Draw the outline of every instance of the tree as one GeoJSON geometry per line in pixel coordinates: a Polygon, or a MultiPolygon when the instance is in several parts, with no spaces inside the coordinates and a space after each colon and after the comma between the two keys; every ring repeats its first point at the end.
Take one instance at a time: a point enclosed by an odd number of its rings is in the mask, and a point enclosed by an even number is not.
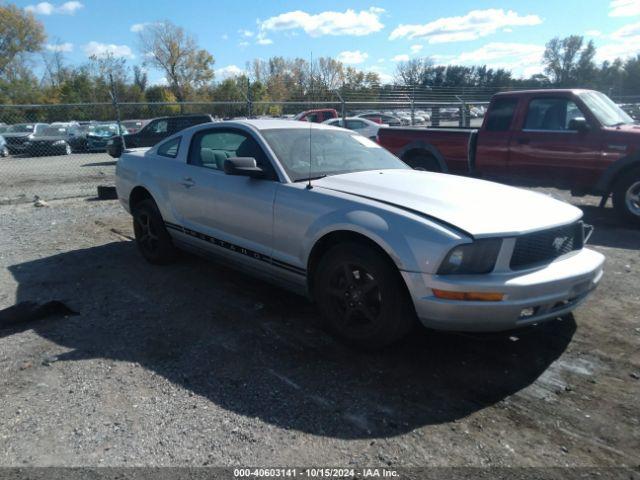
{"type": "Polygon", "coordinates": [[[137,65],[133,66],[133,73],[134,77],[133,81],[135,86],[137,86],[140,92],[144,93],[147,87],[148,83],[148,77],[147,73],[144,69],[137,65]]]}
{"type": "Polygon", "coordinates": [[[0,5],[0,75],[4,74],[7,68],[20,54],[36,52],[40,50],[46,38],[45,32],[42,23],[35,19],[32,13],[24,11],[14,5],[0,5]]]}
{"type": "Polygon", "coordinates": [[[432,65],[432,62],[427,58],[418,58],[405,61],[399,62],[396,67],[395,81],[398,83],[405,86],[416,86],[423,83],[425,79],[427,71],[432,65]]]}
{"type": "Polygon", "coordinates": [[[143,56],[147,58],[146,62],[164,73],[170,88],[179,102],[185,101],[194,90],[202,87],[213,80],[214,76],[213,67],[214,61],[213,56],[207,51],[198,47],[195,39],[182,28],[168,21],[147,26],[139,35],[140,47],[143,56]]]}
{"type": "Polygon", "coordinates": [[[546,45],[545,51],[543,55],[543,62],[545,65],[545,71],[551,78],[552,82],[559,86],[587,86],[594,76],[596,68],[593,60],[596,52],[593,42],[589,41],[587,45],[583,48],[584,40],[582,36],[572,35],[563,39],[556,37],[550,40],[546,45]]]}

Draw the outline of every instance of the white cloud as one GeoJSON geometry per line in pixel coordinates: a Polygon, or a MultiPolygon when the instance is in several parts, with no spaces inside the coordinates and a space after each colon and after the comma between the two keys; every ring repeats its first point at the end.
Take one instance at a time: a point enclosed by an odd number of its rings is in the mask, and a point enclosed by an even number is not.
{"type": "Polygon", "coordinates": [[[143,23],[138,23],[134,24],[130,27],[130,31],[136,33],[143,31],[147,26],[154,25],[154,23],[150,22],[145,22],[143,23]]]}
{"type": "Polygon", "coordinates": [[[236,65],[229,65],[215,70],[215,74],[217,78],[222,80],[239,76],[246,72],[236,65]]]}
{"type": "Polygon", "coordinates": [[[106,44],[94,41],[91,41],[83,47],[85,53],[88,57],[93,56],[99,57],[104,57],[110,54],[118,58],[124,58],[133,59],[135,56],[130,47],[126,45],[106,44]]]}
{"type": "Polygon", "coordinates": [[[415,44],[410,46],[410,49],[413,54],[417,54],[418,53],[423,49],[423,45],[417,44],[415,44]]]}
{"type": "Polygon", "coordinates": [[[263,32],[272,31],[295,30],[302,30],[312,37],[317,37],[325,35],[346,35],[361,36],[380,31],[384,26],[380,21],[380,16],[385,10],[375,7],[357,12],[351,8],[343,12],[327,11],[316,14],[310,14],[300,10],[284,13],[267,19],[259,24],[263,32]]]}
{"type": "Polygon", "coordinates": [[[65,43],[57,44],[46,44],[45,48],[46,48],[47,51],[56,52],[72,52],[73,50],[74,45],[72,43],[66,42],[65,43]]]}
{"type": "Polygon", "coordinates": [[[603,34],[600,30],[594,29],[590,30],[587,30],[585,33],[586,36],[593,37],[601,37],[603,34]]]}
{"type": "Polygon", "coordinates": [[[502,68],[510,70],[516,75],[528,77],[543,71],[542,58],[544,51],[544,46],[533,44],[492,42],[472,51],[464,52],[457,56],[447,57],[444,63],[451,64],[472,65],[485,64],[490,68],[502,68]]]}
{"type": "Polygon", "coordinates": [[[78,10],[85,6],[79,1],[69,1],[57,6],[48,2],[41,2],[35,5],[29,5],[25,7],[25,10],[32,13],[42,15],[62,14],[73,15],[78,10]]]}
{"type": "Polygon", "coordinates": [[[410,59],[409,55],[405,54],[401,54],[394,56],[391,60],[395,62],[407,61],[410,59]]]}
{"type": "Polygon", "coordinates": [[[389,74],[383,67],[377,66],[370,66],[372,67],[365,68],[365,72],[373,72],[379,75],[381,85],[382,84],[388,84],[393,83],[393,75],[389,74]]]}
{"type": "Polygon", "coordinates": [[[246,41],[242,41],[238,43],[238,45],[239,47],[244,48],[248,47],[250,44],[250,43],[246,41]]]}
{"type": "Polygon", "coordinates": [[[609,17],[624,17],[635,16],[640,15],[640,1],[636,0],[612,0],[610,3],[610,8],[609,17]]]}
{"type": "Polygon", "coordinates": [[[360,64],[365,62],[368,58],[368,54],[359,50],[353,51],[343,51],[337,55],[337,60],[345,64],[350,65],[360,64]]]}
{"type": "Polygon", "coordinates": [[[258,38],[256,41],[257,44],[262,45],[269,45],[273,43],[273,40],[272,40],[268,38],[258,38]]]}
{"type": "Polygon", "coordinates": [[[248,30],[240,29],[242,30],[238,30],[238,32],[242,37],[249,38],[254,36],[254,32],[248,30]]]}
{"type": "Polygon", "coordinates": [[[628,58],[640,54],[640,22],[626,25],[611,33],[608,37],[615,42],[602,45],[597,48],[595,60],[599,62],[608,61],[612,61],[618,58],[628,58]]]}
{"type": "Polygon", "coordinates": [[[228,34],[223,34],[221,38],[224,40],[228,40],[229,38],[228,34]]]}
{"type": "Polygon", "coordinates": [[[640,35],[640,22],[637,23],[629,24],[622,27],[615,31],[611,34],[611,38],[618,40],[624,40],[640,35]]]}
{"type": "Polygon", "coordinates": [[[418,24],[400,25],[390,33],[389,39],[406,38],[412,39],[421,38],[426,39],[431,43],[440,43],[473,40],[492,34],[501,29],[517,26],[530,26],[542,23],[542,19],[537,15],[526,15],[522,16],[512,10],[506,11],[502,9],[473,10],[464,16],[442,18],[425,24],[418,24]]]}

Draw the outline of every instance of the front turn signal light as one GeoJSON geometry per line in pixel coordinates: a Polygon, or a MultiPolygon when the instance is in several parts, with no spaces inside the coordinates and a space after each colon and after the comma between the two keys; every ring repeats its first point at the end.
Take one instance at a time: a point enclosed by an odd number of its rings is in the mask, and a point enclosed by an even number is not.
{"type": "Polygon", "coordinates": [[[504,298],[504,294],[495,292],[458,292],[433,289],[434,296],[441,299],[465,301],[502,301],[504,298]]]}

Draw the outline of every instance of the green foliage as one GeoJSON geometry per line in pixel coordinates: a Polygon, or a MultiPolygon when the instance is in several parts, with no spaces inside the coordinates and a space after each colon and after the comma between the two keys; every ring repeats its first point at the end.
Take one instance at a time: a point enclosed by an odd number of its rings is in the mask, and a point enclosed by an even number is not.
{"type": "Polygon", "coordinates": [[[4,74],[6,70],[18,56],[24,53],[30,53],[40,51],[46,38],[45,32],[42,23],[35,19],[32,13],[23,10],[14,5],[0,5],[0,75],[4,74]]]}

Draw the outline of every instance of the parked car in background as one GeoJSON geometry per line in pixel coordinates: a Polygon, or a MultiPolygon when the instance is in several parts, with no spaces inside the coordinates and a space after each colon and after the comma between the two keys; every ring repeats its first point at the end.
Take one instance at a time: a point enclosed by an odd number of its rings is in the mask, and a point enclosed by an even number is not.
{"type": "Polygon", "coordinates": [[[385,124],[389,126],[402,126],[402,121],[398,118],[394,116],[384,114],[382,113],[371,112],[355,115],[360,118],[364,118],[372,121],[379,124],[385,124]]]}
{"type": "Polygon", "coordinates": [[[336,118],[339,116],[337,110],[330,108],[326,108],[324,109],[314,109],[306,111],[301,112],[294,117],[295,120],[316,123],[322,123],[329,119],[336,118]]]}
{"type": "Polygon", "coordinates": [[[199,125],[172,136],[151,149],[124,152],[116,167],[116,189],[120,202],[133,216],[133,228],[138,249],[148,262],[158,264],[171,262],[178,247],[221,260],[316,300],[327,328],[346,341],[370,349],[385,346],[407,335],[418,319],[426,326],[442,330],[499,331],[535,324],[570,313],[592,292],[602,278],[604,255],[583,246],[591,230],[581,222],[582,210],[545,195],[480,180],[413,170],[373,141],[347,130],[324,125],[274,120],[251,120],[199,125]]]}
{"type": "Polygon", "coordinates": [[[346,125],[342,118],[336,119],[331,119],[324,122],[323,123],[331,126],[340,127],[355,131],[364,136],[371,139],[375,139],[380,128],[388,125],[381,125],[365,118],[353,117],[346,117],[346,125]]]}
{"type": "Polygon", "coordinates": [[[154,145],[160,141],[186,128],[199,124],[213,122],[214,118],[208,114],[196,114],[194,115],[187,115],[162,117],[151,120],[149,123],[136,133],[113,137],[107,141],[107,151],[113,158],[118,158],[122,152],[124,148],[149,147],[154,145]]]}
{"type": "Polygon", "coordinates": [[[88,127],[85,137],[86,141],[86,151],[95,152],[106,151],[108,142],[111,139],[115,136],[124,135],[127,131],[121,127],[119,128],[117,123],[113,122],[111,123],[103,123],[93,124],[88,127]]]}
{"type": "Polygon", "coordinates": [[[1,134],[0,137],[0,157],[5,157],[9,155],[9,151],[7,147],[6,142],[3,136],[1,134]]]}
{"type": "Polygon", "coordinates": [[[0,134],[4,133],[8,128],[9,127],[8,125],[4,123],[0,123],[0,134]]]}
{"type": "Polygon", "coordinates": [[[45,155],[59,155],[61,154],[68,155],[72,153],[72,148],[69,142],[74,136],[74,130],[78,128],[76,126],[56,125],[52,125],[40,130],[32,135],[28,140],[24,142],[25,153],[32,156],[45,155]]]}
{"type": "Polygon", "coordinates": [[[143,128],[144,126],[148,124],[150,120],[121,120],[121,125],[126,131],[126,133],[132,134],[137,132],[143,128]]]}
{"type": "Polygon", "coordinates": [[[380,129],[379,143],[412,166],[417,168],[497,179],[506,183],[530,184],[568,189],[575,195],[595,194],[602,197],[602,206],[611,195],[615,209],[625,219],[640,226],[640,126],[627,114],[604,94],[590,90],[555,89],[497,93],[493,98],[480,129],[380,129]]]}
{"type": "Polygon", "coordinates": [[[3,134],[8,149],[11,154],[19,154],[25,152],[25,142],[29,141],[36,133],[40,133],[49,125],[45,123],[21,123],[19,124],[10,125],[3,134]]]}

